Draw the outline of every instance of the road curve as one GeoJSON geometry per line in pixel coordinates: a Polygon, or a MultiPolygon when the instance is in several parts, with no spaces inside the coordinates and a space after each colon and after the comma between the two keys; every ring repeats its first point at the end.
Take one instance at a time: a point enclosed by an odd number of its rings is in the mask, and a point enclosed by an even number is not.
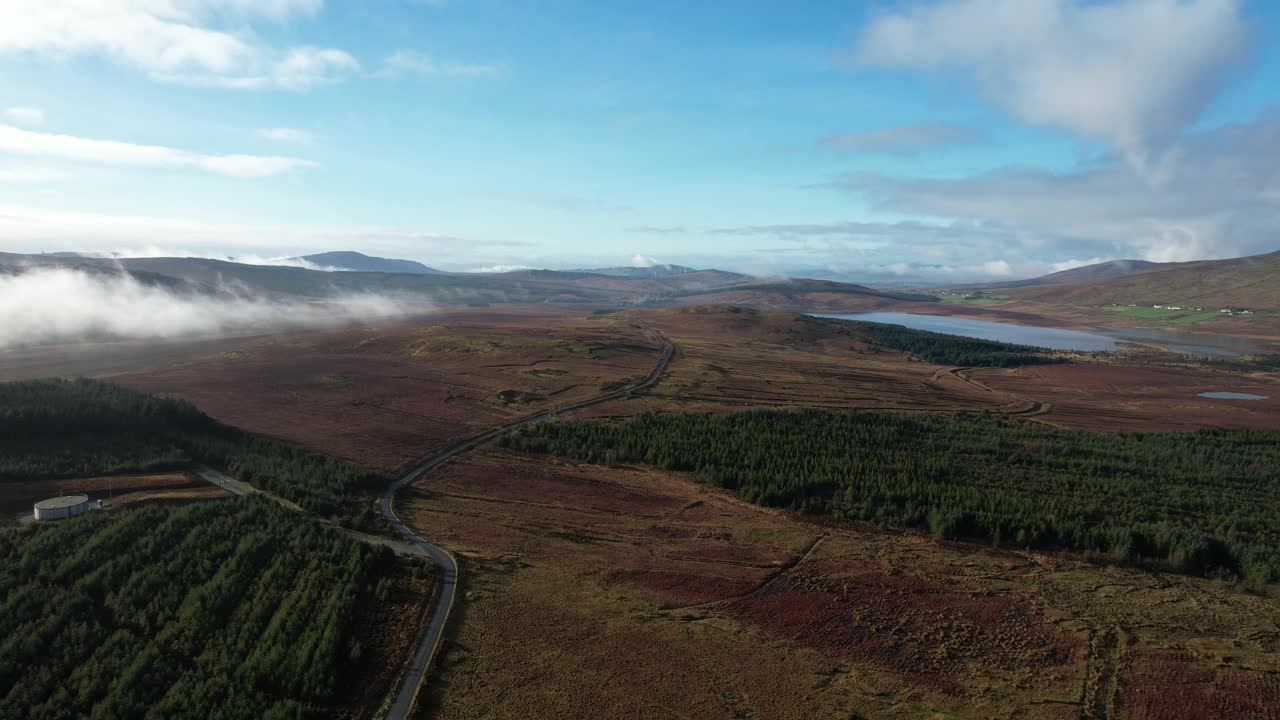
{"type": "Polygon", "coordinates": [[[409,668],[401,679],[392,703],[383,720],[403,720],[409,716],[416,703],[419,692],[443,637],[443,632],[454,604],[457,589],[458,571],[456,560],[447,550],[431,544],[408,528],[399,518],[394,507],[396,493],[418,479],[427,472],[450,459],[468,451],[518,427],[547,420],[559,413],[576,410],[620,398],[652,386],[666,369],[674,353],[675,346],[645,321],[635,320],[637,325],[663,344],[663,351],[654,369],[642,380],[588,400],[562,406],[504,424],[459,442],[428,458],[406,473],[385,489],[380,499],[381,512],[398,534],[430,556],[439,570],[440,587],[428,626],[420,641],[409,668]]]}

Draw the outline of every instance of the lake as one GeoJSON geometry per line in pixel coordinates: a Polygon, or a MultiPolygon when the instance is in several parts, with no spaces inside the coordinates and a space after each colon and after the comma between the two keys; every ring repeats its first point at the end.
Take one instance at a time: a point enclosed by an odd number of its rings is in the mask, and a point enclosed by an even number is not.
{"type": "Polygon", "coordinates": [[[1198,397],[1227,400],[1266,400],[1269,396],[1247,393],[1219,391],[1209,392],[1200,393],[1198,397]]]}
{"type": "Polygon", "coordinates": [[[1107,327],[1092,331],[1018,325],[956,317],[889,312],[869,312],[850,314],[813,314],[820,317],[900,325],[915,329],[982,339],[1062,350],[1087,351],[1112,351],[1121,349],[1123,344],[1132,343],[1163,346],[1173,352],[1204,356],[1230,357],[1262,350],[1258,343],[1246,338],[1146,329],[1107,327]]]}

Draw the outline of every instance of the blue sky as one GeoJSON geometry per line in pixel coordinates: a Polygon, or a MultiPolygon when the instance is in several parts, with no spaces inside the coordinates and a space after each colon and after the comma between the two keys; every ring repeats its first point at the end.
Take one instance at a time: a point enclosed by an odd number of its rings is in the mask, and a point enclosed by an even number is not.
{"type": "Polygon", "coordinates": [[[446,269],[615,265],[656,261],[776,273],[943,279],[1021,276],[1114,257],[1183,260],[1280,250],[1280,114],[1280,14],[1273,3],[1218,0],[937,0],[925,2],[655,2],[346,0],[13,0],[0,15],[0,250],[190,254],[269,258],[340,248],[415,259],[446,269]]]}

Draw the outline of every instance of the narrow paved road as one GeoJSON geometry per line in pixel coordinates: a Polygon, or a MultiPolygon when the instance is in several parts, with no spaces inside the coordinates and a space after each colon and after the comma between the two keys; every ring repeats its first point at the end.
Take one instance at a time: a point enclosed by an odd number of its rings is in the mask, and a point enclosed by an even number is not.
{"type": "Polygon", "coordinates": [[[507,423],[457,443],[427,459],[386,488],[380,500],[381,511],[393,528],[411,544],[419,548],[431,557],[439,569],[440,589],[429,623],[416,651],[409,669],[402,678],[391,707],[384,716],[384,720],[403,720],[409,716],[416,703],[419,692],[443,637],[443,632],[454,604],[458,578],[457,562],[449,552],[426,541],[407,527],[396,514],[394,504],[396,493],[432,469],[450,459],[468,451],[518,427],[547,420],[559,413],[576,410],[620,398],[652,386],[665,370],[674,352],[674,345],[644,321],[636,320],[636,324],[663,344],[663,351],[654,369],[641,381],[591,399],[559,407],[507,423]]]}

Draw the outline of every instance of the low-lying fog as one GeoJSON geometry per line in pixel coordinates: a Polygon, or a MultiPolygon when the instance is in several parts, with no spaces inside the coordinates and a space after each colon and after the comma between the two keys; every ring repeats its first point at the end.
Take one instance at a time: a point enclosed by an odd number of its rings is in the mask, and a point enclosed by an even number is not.
{"type": "Polygon", "coordinates": [[[0,274],[0,349],[88,340],[161,339],[217,335],[253,330],[335,327],[354,323],[384,321],[428,310],[426,304],[377,295],[351,295],[315,301],[269,299],[242,293],[203,294],[180,292],[168,288],[144,284],[127,274],[94,273],[62,268],[34,268],[15,275],[0,274]]]}

